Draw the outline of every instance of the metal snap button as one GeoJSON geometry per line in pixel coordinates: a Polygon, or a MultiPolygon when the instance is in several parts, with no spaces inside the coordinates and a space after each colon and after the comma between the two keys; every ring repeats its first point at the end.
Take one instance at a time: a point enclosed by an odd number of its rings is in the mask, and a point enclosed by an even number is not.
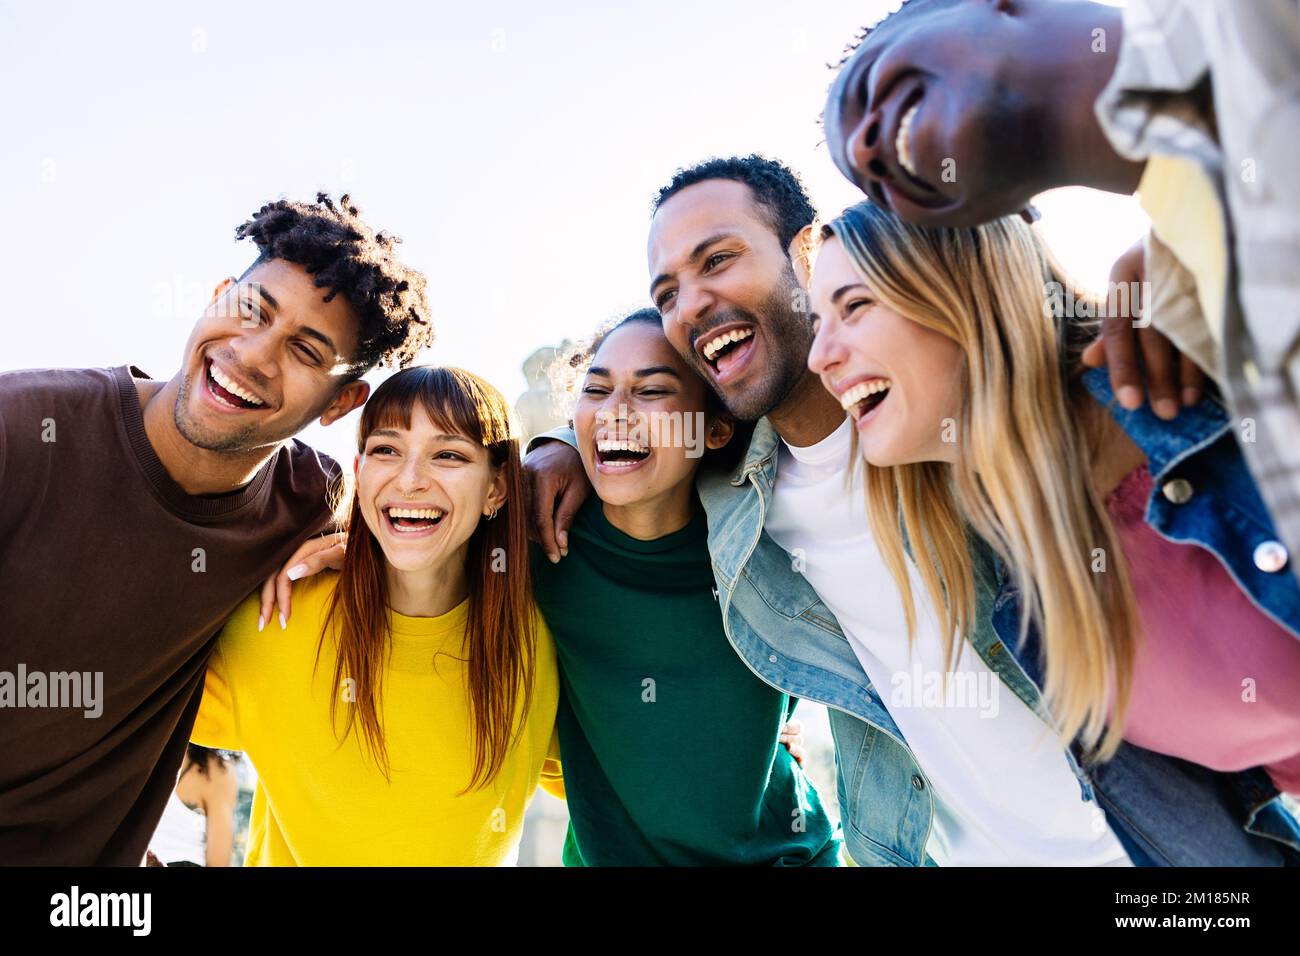
{"type": "Polygon", "coordinates": [[[778,660],[776,655],[770,655],[768,660],[772,663],[777,663],[777,659],[778,660]]]}
{"type": "Polygon", "coordinates": [[[912,777],[912,783],[915,789],[920,790],[924,790],[924,782],[920,776],[914,774],[912,777]]]}
{"type": "Polygon", "coordinates": [[[1184,504],[1193,497],[1193,487],[1190,482],[1182,478],[1177,478],[1164,483],[1161,489],[1162,493],[1167,500],[1175,504],[1184,504]]]}
{"type": "Polygon", "coordinates": [[[1281,542],[1274,540],[1267,540],[1256,547],[1253,553],[1253,562],[1259,570],[1269,573],[1275,573],[1283,569],[1287,563],[1289,555],[1287,550],[1281,542]]]}

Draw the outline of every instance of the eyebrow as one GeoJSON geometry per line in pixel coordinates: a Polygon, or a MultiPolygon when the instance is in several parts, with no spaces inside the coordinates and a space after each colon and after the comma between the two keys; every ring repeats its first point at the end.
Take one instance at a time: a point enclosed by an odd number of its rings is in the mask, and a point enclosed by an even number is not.
{"type": "Polygon", "coordinates": [[[840,299],[845,295],[852,290],[860,288],[865,288],[865,284],[858,282],[844,285],[837,289],[831,296],[831,300],[832,304],[838,304],[840,299]]]}
{"type": "MultiPolygon", "coordinates": [[[[698,261],[708,247],[722,240],[735,237],[736,233],[732,231],[724,231],[713,235],[703,240],[694,247],[687,260],[687,264],[693,264],[698,261]]],[[[650,293],[653,299],[654,290],[661,284],[671,279],[671,275],[667,273],[662,273],[651,282],[650,293]]]]}
{"type": "MultiPolygon", "coordinates": [[[[664,374],[669,375],[681,381],[681,374],[671,366],[661,365],[635,370],[634,377],[641,378],[657,374],[664,374]]],[[[603,367],[592,367],[588,369],[588,375],[596,375],[604,377],[611,377],[609,370],[603,367]]]]}
{"type": "MultiPolygon", "coordinates": [[[[318,341],[327,347],[333,355],[338,358],[341,354],[333,341],[324,333],[310,326],[304,326],[301,330],[303,334],[318,341]]],[[[260,296],[274,309],[279,310],[279,302],[258,282],[247,283],[255,288],[260,296]]]]}
{"type": "MultiPolygon", "coordinates": [[[[455,441],[473,445],[477,444],[463,435],[453,434],[444,434],[438,434],[433,436],[433,440],[438,441],[455,441]]],[[[377,429],[369,433],[367,438],[376,437],[383,437],[400,438],[404,437],[402,433],[396,430],[390,429],[377,429]]]]}
{"type": "Polygon", "coordinates": [[[253,286],[259,294],[272,308],[279,309],[279,302],[258,282],[248,283],[253,286]]]}

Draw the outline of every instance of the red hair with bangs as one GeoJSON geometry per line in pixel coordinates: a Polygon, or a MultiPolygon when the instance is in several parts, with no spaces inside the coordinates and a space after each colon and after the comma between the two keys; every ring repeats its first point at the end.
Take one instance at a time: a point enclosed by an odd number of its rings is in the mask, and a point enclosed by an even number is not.
{"type": "MultiPolygon", "coordinates": [[[[469,540],[466,562],[469,608],[464,647],[467,657],[467,688],[474,731],[474,769],[467,789],[485,786],[497,775],[530,707],[535,670],[536,637],[529,574],[526,504],[519,443],[511,425],[510,407],[497,389],[479,377],[458,368],[418,366],[398,372],[382,383],[364,405],[358,431],[358,454],[373,431],[390,426],[409,429],[417,402],[439,429],[468,437],[487,451],[491,465],[502,470],[506,497],[495,520],[481,520],[469,540]],[[494,570],[501,555],[507,556],[503,571],[494,570]]],[[[336,687],[347,677],[355,680],[356,698],[343,732],[344,738],[357,724],[365,747],[388,777],[389,767],[381,716],[382,680],[391,645],[386,562],[381,546],[362,516],[355,487],[338,509],[349,536],[343,567],[330,603],[317,654],[317,663],[332,623],[339,638],[334,673],[336,687]]],[[[331,721],[336,720],[338,695],[331,694],[331,721]]]]}

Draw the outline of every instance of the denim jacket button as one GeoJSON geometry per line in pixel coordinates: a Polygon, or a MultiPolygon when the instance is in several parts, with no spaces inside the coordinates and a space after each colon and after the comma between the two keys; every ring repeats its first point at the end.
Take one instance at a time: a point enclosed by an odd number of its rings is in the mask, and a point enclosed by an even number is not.
{"type": "Polygon", "coordinates": [[[769,658],[769,662],[773,663],[777,663],[777,659],[778,660],[776,655],[770,655],[769,658]]]}
{"type": "Polygon", "coordinates": [[[912,783],[915,789],[919,791],[924,789],[924,783],[921,777],[914,774],[912,777],[912,783]]]}
{"type": "Polygon", "coordinates": [[[1167,500],[1175,504],[1184,504],[1193,497],[1193,487],[1190,482],[1182,478],[1177,478],[1164,483],[1161,489],[1162,493],[1167,500]]]}
{"type": "Polygon", "coordinates": [[[1283,569],[1286,565],[1289,557],[1288,552],[1283,544],[1275,540],[1267,540],[1256,547],[1253,553],[1253,562],[1259,570],[1269,573],[1275,573],[1283,569]]]}

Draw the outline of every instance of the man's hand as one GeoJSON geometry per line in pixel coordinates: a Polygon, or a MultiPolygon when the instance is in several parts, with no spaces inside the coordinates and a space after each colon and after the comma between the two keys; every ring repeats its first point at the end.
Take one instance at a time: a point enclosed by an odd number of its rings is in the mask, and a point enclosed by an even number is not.
{"type": "Polygon", "coordinates": [[[537,445],[526,456],[523,464],[529,487],[532,532],[553,564],[568,554],[568,532],[576,514],[592,490],[577,450],[560,440],[548,440],[537,445]]]}
{"type": "MultiPolygon", "coordinates": [[[[1179,353],[1168,339],[1150,325],[1135,328],[1135,322],[1141,318],[1145,291],[1137,296],[1124,297],[1129,301],[1129,310],[1105,315],[1100,336],[1083,352],[1082,361],[1090,367],[1108,366],[1112,388],[1120,405],[1129,410],[1140,408],[1144,399],[1142,376],[1144,365],[1146,377],[1146,391],[1156,416],[1166,420],[1173,420],[1179,412],[1179,397],[1185,406],[1195,405],[1204,393],[1205,373],[1189,358],[1179,353]]],[[[1144,241],[1139,241],[1118,258],[1110,273],[1111,289],[1122,282],[1129,288],[1144,289],[1144,241]]]]}
{"type": "Polygon", "coordinates": [[[779,736],[779,743],[784,745],[799,765],[803,766],[806,753],[804,742],[802,723],[797,719],[792,718],[784,725],[779,736]]]}
{"type": "Polygon", "coordinates": [[[348,538],[347,532],[337,532],[310,539],[299,547],[278,573],[267,578],[262,587],[258,626],[260,631],[271,618],[278,604],[281,629],[285,628],[291,612],[291,590],[293,581],[313,575],[325,569],[341,570],[348,538]]]}

